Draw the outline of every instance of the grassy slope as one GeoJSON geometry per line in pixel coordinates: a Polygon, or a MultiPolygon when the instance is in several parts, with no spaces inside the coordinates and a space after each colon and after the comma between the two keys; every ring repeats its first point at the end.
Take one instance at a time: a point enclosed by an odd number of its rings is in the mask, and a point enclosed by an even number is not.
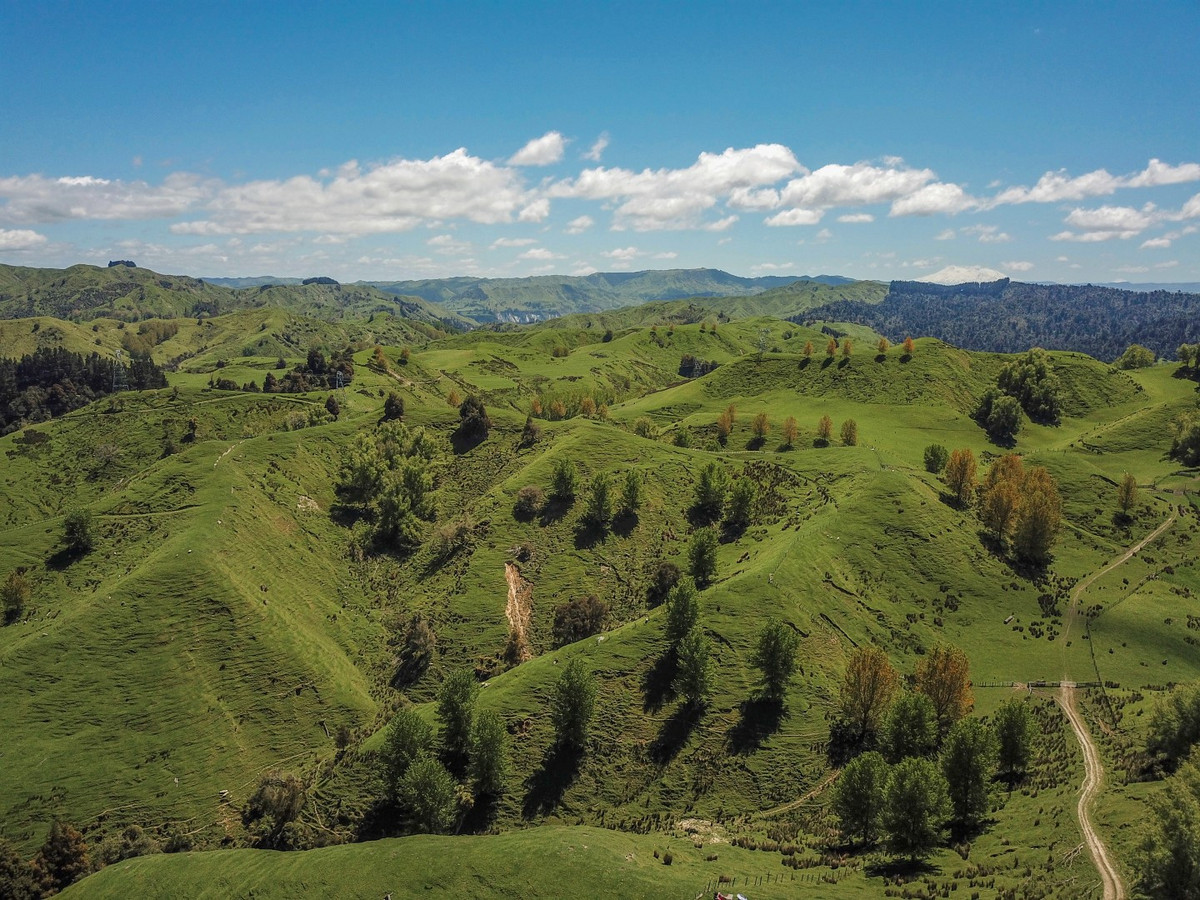
{"type": "MultiPolygon", "coordinates": [[[[71,488],[103,515],[105,539],[84,573],[75,566],[41,575],[30,620],[0,632],[0,673],[25,693],[18,702],[8,691],[0,719],[19,724],[4,756],[22,775],[4,797],[8,834],[30,842],[35,824],[54,812],[82,820],[114,805],[137,804],[130,821],[151,816],[221,820],[216,789],[233,788],[238,804],[262,767],[300,765],[331,745],[315,721],[369,725],[387,694],[376,687],[387,674],[386,620],[398,611],[422,609],[438,631],[440,660],[409,698],[428,701],[440,673],[465,662],[494,672],[506,637],[504,564],[522,540],[537,548],[521,573],[533,584],[535,660],[491,678],[480,702],[531,726],[516,742],[513,790],[498,813],[504,827],[545,817],[546,786],[536,773],[550,736],[542,714],[546,690],[564,656],[583,654],[602,677],[599,718],[606,728],[551,815],[629,827],[669,827],[682,813],[722,821],[782,804],[818,786],[828,772],[820,748],[843,660],[855,641],[880,643],[909,671],[922,647],[944,638],[968,648],[976,680],[1058,677],[1064,664],[1082,681],[1094,668],[1084,641],[1065,649],[1030,627],[1053,629],[1037,605],[1038,590],[982,548],[973,521],[941,501],[937,482],[920,469],[922,448],[932,441],[989,450],[982,433],[965,415],[1003,359],[922,341],[910,363],[858,354],[846,365],[803,364],[796,352],[812,334],[779,322],[737,322],[705,335],[695,326],[632,332],[604,345],[585,332],[464,335],[420,353],[401,372],[413,420],[444,427],[454,413],[439,400],[452,388],[484,390],[499,428],[489,442],[445,463],[440,503],[447,515],[466,508],[487,525],[467,553],[440,567],[423,554],[406,564],[383,560],[354,569],[340,558],[345,536],[325,516],[296,510],[301,493],[327,508],[337,447],[377,414],[378,386],[402,383],[363,372],[341,424],[285,434],[274,431],[285,412],[251,413],[272,398],[199,394],[203,442],[177,457],[154,463],[158,425],[128,431],[147,447],[129,446],[115,475],[76,474],[71,488]],[[688,534],[683,514],[698,467],[716,457],[780,490],[763,508],[765,523],[720,551],[722,578],[703,597],[705,623],[718,647],[720,675],[710,711],[693,731],[682,727],[669,694],[655,688],[662,612],[645,610],[641,584],[658,557],[683,560],[688,534]],[[553,459],[568,454],[590,472],[639,470],[650,497],[634,531],[598,540],[578,529],[579,507],[555,522],[519,523],[509,511],[523,483],[547,484],[553,459]],[[530,391],[636,379],[643,390],[671,384],[682,351],[725,361],[713,374],[613,406],[613,422],[546,422],[544,441],[532,451],[514,446],[530,391]],[[778,731],[756,741],[739,708],[754,684],[747,658],[757,624],[773,613],[802,630],[804,667],[778,731]],[[596,640],[549,652],[554,603],[586,591],[607,598],[623,624],[596,640]],[[667,432],[681,419],[702,436],[730,401],[740,413],[727,450],[683,449],[635,437],[620,426],[646,414],[667,432]],[[749,419],[761,408],[775,424],[794,414],[805,432],[796,451],[746,450],[749,419]],[[823,413],[860,422],[860,447],[811,447],[816,419],[823,413]],[[122,687],[172,684],[131,730],[122,730],[122,687]],[[766,326],[783,352],[742,359],[766,326]],[[47,770],[40,758],[83,759],[90,750],[97,762],[47,770]],[[67,702],[82,693],[104,700],[80,711],[67,702]],[[549,354],[563,340],[575,349],[564,359],[549,354]],[[45,659],[72,660],[47,677],[45,659]],[[206,553],[203,565],[183,556],[185,548],[206,553]]],[[[1128,377],[1074,354],[1055,358],[1073,396],[1062,428],[1027,428],[1017,448],[1051,467],[1069,494],[1069,524],[1054,569],[1072,578],[1092,570],[1162,520],[1167,504],[1148,492],[1133,526],[1113,525],[1113,481],[1128,469],[1147,485],[1173,471],[1163,460],[1166,435],[1126,436],[1130,421],[1157,416],[1156,405],[1187,405],[1191,386],[1153,370],[1128,377]]],[[[52,553],[62,486],[50,483],[76,449],[113,432],[109,420],[89,409],[45,429],[53,439],[35,451],[7,438],[4,494],[14,500],[0,542],[5,565],[35,563],[52,553]]],[[[974,859],[1072,845],[1072,775],[1067,769],[1036,798],[1013,796],[974,859]],[[1003,848],[1002,835],[1024,835],[1017,848],[1003,848]]],[[[1139,578],[1114,579],[1112,605],[1137,617],[1139,636],[1113,652],[1112,677],[1129,687],[1200,676],[1184,644],[1163,671],[1160,644],[1183,627],[1135,613],[1157,602],[1139,578]]],[[[367,769],[354,755],[318,792],[354,803],[367,769]]],[[[820,799],[785,826],[803,835],[823,833],[820,799]]],[[[182,407],[128,412],[139,421],[179,427],[182,407]]],[[[1194,516],[1168,558],[1195,557],[1194,516]]],[[[1060,729],[1049,733],[1048,760],[1070,762],[1060,729]]],[[[979,689],[980,711],[992,709],[1004,692],[979,689]]],[[[961,862],[949,850],[936,860],[946,874],[961,862]]],[[[763,822],[735,825],[741,834],[762,834],[763,822]]],[[[1172,584],[1188,584],[1194,570],[1180,566],[1172,584]]],[[[170,405],[166,391],[144,403],[170,405]]]]}

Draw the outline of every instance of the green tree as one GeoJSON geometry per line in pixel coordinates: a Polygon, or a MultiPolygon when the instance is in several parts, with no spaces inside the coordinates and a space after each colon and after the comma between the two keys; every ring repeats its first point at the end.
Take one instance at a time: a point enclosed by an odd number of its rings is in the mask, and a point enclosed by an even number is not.
{"type": "Polygon", "coordinates": [[[395,800],[399,800],[401,783],[410,766],[418,759],[429,754],[433,744],[433,731],[430,725],[411,708],[401,709],[393,718],[380,753],[385,782],[390,796],[395,800]]]}
{"type": "Polygon", "coordinates": [[[602,529],[607,528],[612,519],[613,511],[611,481],[608,473],[596,473],[592,478],[589,488],[589,497],[585,517],[588,522],[602,529]]]}
{"type": "MultiPolygon", "coordinates": [[[[1188,466],[1200,465],[1200,415],[1190,412],[1185,412],[1176,418],[1172,424],[1172,444],[1170,455],[1188,466]]],[[[1200,359],[1200,349],[1198,349],[1194,359],[1200,359]]]]}
{"type": "Polygon", "coordinates": [[[1012,781],[1022,776],[1028,767],[1032,756],[1033,724],[1028,707],[1018,700],[1013,699],[1002,704],[995,713],[993,726],[996,737],[998,772],[1012,781]]]}
{"type": "Polygon", "coordinates": [[[924,464],[927,471],[933,474],[940,474],[946,466],[949,457],[949,453],[943,445],[937,444],[931,444],[925,448],[924,455],[924,464]]]}
{"type": "Polygon", "coordinates": [[[1129,473],[1125,473],[1118,488],[1117,495],[1118,505],[1124,517],[1128,517],[1131,509],[1135,506],[1138,498],[1138,488],[1136,478],[1129,473]]]}
{"type": "Polygon", "coordinates": [[[630,469],[625,475],[621,498],[621,512],[627,515],[633,515],[639,510],[642,504],[643,496],[642,480],[640,474],[635,470],[630,469]]]}
{"type": "Polygon", "coordinates": [[[0,896],[9,900],[40,900],[43,894],[33,867],[23,859],[17,851],[7,840],[0,838],[0,896]]]}
{"type": "Polygon", "coordinates": [[[437,760],[429,756],[421,756],[412,763],[401,780],[399,792],[401,804],[414,831],[428,833],[442,833],[448,830],[454,821],[456,813],[456,782],[448,770],[437,760]]]}
{"type": "Polygon", "coordinates": [[[1014,548],[1018,556],[1027,563],[1037,566],[1044,566],[1049,560],[1051,550],[1056,540],[1062,517],[1062,501],[1055,482],[1044,467],[1032,467],[1026,472],[1021,489],[1021,505],[1013,540],[1014,548]]]}
{"type": "Polygon", "coordinates": [[[485,710],[476,715],[473,727],[470,760],[470,774],[475,796],[496,797],[503,793],[510,766],[509,758],[510,742],[508,732],[500,716],[492,710],[485,710]]]}
{"type": "Polygon", "coordinates": [[[1044,424],[1058,424],[1062,410],[1061,396],[1057,378],[1053,373],[1049,355],[1041,348],[1034,348],[1022,356],[1004,365],[998,377],[998,386],[1001,391],[1017,399],[1025,413],[1034,421],[1044,424]]]}
{"type": "Polygon", "coordinates": [[[556,645],[562,646],[582,640],[603,630],[609,616],[609,606],[596,595],[592,594],[573,599],[556,607],[553,628],[556,645]]]}
{"type": "Polygon", "coordinates": [[[79,831],[69,824],[55,820],[52,824],[47,838],[35,857],[33,867],[46,895],[58,893],[87,874],[91,868],[87,845],[79,831]]]}
{"type": "Polygon", "coordinates": [[[568,504],[573,502],[578,491],[579,479],[574,462],[569,458],[560,458],[555,461],[552,479],[552,494],[557,501],[568,504]]]}
{"type": "Polygon", "coordinates": [[[76,508],[67,513],[63,525],[63,541],[68,552],[79,555],[89,552],[93,549],[95,538],[94,520],[90,511],[84,508],[76,508]]]}
{"type": "Polygon", "coordinates": [[[716,521],[720,516],[730,480],[723,466],[711,461],[701,472],[694,493],[693,512],[701,520],[708,523],[716,521]]]}
{"type": "Polygon", "coordinates": [[[9,573],[0,589],[0,604],[2,608],[3,616],[6,623],[12,622],[20,618],[31,597],[31,585],[30,580],[23,570],[15,569],[9,573]]]}
{"type": "Polygon", "coordinates": [[[464,438],[471,441],[481,441],[487,438],[492,424],[481,399],[472,393],[461,404],[459,410],[460,420],[459,433],[464,438]]]}
{"type": "Polygon", "coordinates": [[[1022,427],[1023,421],[1022,407],[1018,400],[995,389],[990,389],[984,394],[976,411],[976,419],[985,429],[993,442],[1004,445],[1011,444],[1022,427]]]}
{"type": "Polygon", "coordinates": [[[475,703],[478,696],[479,686],[472,672],[464,668],[453,672],[443,681],[438,693],[438,716],[442,724],[441,745],[443,758],[450,770],[460,775],[465,771],[470,752],[475,703]]]}
{"type": "Polygon", "coordinates": [[[889,766],[880,753],[873,751],[859,755],[846,765],[833,787],[832,809],[839,821],[842,835],[848,841],[857,838],[864,844],[872,844],[879,833],[890,770],[889,766]]]}
{"type": "Polygon", "coordinates": [[[749,662],[760,671],[762,694],[766,699],[777,702],[782,700],[796,669],[799,639],[795,631],[777,619],[770,619],[760,631],[749,662]]]}
{"type": "Polygon", "coordinates": [[[935,707],[926,695],[907,692],[897,698],[888,711],[883,723],[881,741],[884,753],[891,762],[896,763],[908,757],[923,757],[932,753],[936,747],[938,738],[938,722],[935,707]]]}
{"type": "Polygon", "coordinates": [[[949,810],[949,802],[945,780],[935,764],[927,759],[910,757],[897,764],[891,771],[885,794],[882,822],[889,849],[914,861],[924,857],[937,846],[941,839],[942,828],[949,810]]]}
{"type": "Polygon", "coordinates": [[[677,647],[684,637],[695,628],[699,620],[699,598],[695,587],[691,579],[683,578],[670,591],[667,601],[667,612],[665,626],[665,634],[672,645],[677,647]]]}
{"type": "Polygon", "coordinates": [[[1155,352],[1143,346],[1136,344],[1131,344],[1113,364],[1116,368],[1124,370],[1146,368],[1154,365],[1157,360],[1155,352]]]}
{"type": "Polygon", "coordinates": [[[968,828],[976,824],[985,817],[989,809],[988,785],[996,764],[997,752],[995,736],[979,719],[970,718],[959,721],[948,733],[941,756],[942,770],[947,782],[953,820],[961,827],[968,828]]]}
{"type": "Polygon", "coordinates": [[[588,730],[594,713],[596,693],[595,678],[584,669],[582,661],[575,657],[565,667],[554,688],[551,710],[551,720],[554,725],[557,745],[566,748],[582,749],[586,745],[588,730]]]}
{"type": "Polygon", "coordinates": [[[692,709],[700,709],[706,704],[712,688],[713,670],[710,641],[699,626],[695,626],[677,643],[677,663],[674,684],[675,689],[692,709]]]}
{"type": "Polygon", "coordinates": [[[695,531],[689,546],[689,562],[691,575],[698,586],[705,586],[709,584],[715,579],[717,571],[717,552],[718,542],[716,533],[710,528],[702,528],[695,531]]]}
{"type": "Polygon", "coordinates": [[[645,416],[642,416],[635,420],[633,427],[633,431],[637,436],[648,439],[654,439],[656,430],[651,419],[645,416]]]}
{"type": "Polygon", "coordinates": [[[755,483],[749,476],[744,475],[733,481],[733,488],[729,491],[724,520],[726,530],[735,534],[740,534],[751,524],[753,507],[757,499],[757,489],[755,483]]]}
{"type": "Polygon", "coordinates": [[[1193,763],[1188,763],[1169,779],[1164,787],[1149,798],[1150,812],[1134,862],[1138,875],[1139,886],[1146,896],[1160,898],[1200,898],[1200,769],[1193,763]]]}
{"type": "Polygon", "coordinates": [[[325,404],[325,408],[328,414],[335,420],[337,420],[340,414],[341,409],[340,404],[335,396],[331,394],[327,398],[325,404]]]}

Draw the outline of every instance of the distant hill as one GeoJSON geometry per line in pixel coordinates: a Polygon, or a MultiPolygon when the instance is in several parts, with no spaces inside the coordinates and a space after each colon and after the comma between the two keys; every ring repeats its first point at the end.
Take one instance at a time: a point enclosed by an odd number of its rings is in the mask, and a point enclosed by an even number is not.
{"type": "Polygon", "coordinates": [[[1096,286],[1114,288],[1138,292],[1151,292],[1160,291],[1173,292],[1200,293],[1200,282],[1166,283],[1144,283],[1116,282],[1100,284],[1096,286]]]}
{"type": "Polygon", "coordinates": [[[301,284],[303,279],[299,278],[272,276],[236,277],[207,277],[203,279],[207,283],[225,287],[237,289],[267,285],[282,285],[301,284]]]}
{"type": "Polygon", "coordinates": [[[564,276],[556,275],[496,279],[464,277],[415,281],[375,282],[370,283],[388,293],[418,296],[480,322],[533,322],[574,313],[603,311],[647,302],[717,296],[745,296],[784,286],[798,280],[826,284],[846,284],[854,280],[840,276],[771,276],[744,278],[714,269],[674,269],[618,273],[596,273],[586,276],[564,276]]]}
{"type": "Polygon", "coordinates": [[[1032,346],[1082,352],[1103,360],[1115,360],[1131,342],[1147,346],[1162,356],[1173,357],[1179,344],[1200,341],[1200,294],[1162,291],[1135,291],[1099,286],[1025,284],[1006,280],[946,286],[917,282],[892,282],[882,303],[837,302],[793,318],[797,321],[832,320],[864,324],[896,340],[909,335],[932,336],[965,349],[1016,353],[1032,346]]]}

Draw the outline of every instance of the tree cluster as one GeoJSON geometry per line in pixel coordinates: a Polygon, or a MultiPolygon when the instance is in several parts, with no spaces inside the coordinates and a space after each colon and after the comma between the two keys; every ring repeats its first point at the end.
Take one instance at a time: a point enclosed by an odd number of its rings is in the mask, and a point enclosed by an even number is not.
{"type": "Polygon", "coordinates": [[[342,350],[332,352],[328,360],[321,350],[315,348],[308,351],[305,363],[296,366],[281,378],[270,372],[265,376],[262,388],[262,393],[304,393],[317,390],[337,388],[338,384],[338,373],[342,375],[342,385],[348,385],[354,378],[353,348],[347,347],[342,350]]]}
{"type": "Polygon", "coordinates": [[[1045,565],[1056,540],[1062,517],[1062,502],[1055,481],[1044,467],[1025,468],[1021,457],[1016,454],[1007,454],[995,460],[989,468],[979,494],[979,511],[981,519],[1001,548],[1011,546],[1019,558],[1032,565],[1045,565]]]}

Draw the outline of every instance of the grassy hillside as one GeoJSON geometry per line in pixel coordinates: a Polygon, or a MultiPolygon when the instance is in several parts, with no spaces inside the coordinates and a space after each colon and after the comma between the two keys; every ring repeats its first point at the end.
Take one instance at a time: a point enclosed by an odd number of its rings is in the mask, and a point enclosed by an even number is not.
{"type": "MultiPolygon", "coordinates": [[[[448,672],[467,666],[482,680],[480,707],[499,711],[513,736],[513,775],[491,818],[474,825],[500,836],[404,839],[280,855],[242,851],[148,858],[112,866],[81,886],[102,896],[210,885],[215,894],[439,891],[448,894],[563,896],[550,871],[579,863],[580,888],[695,897],[718,874],[827,877],[825,896],[884,896],[892,876],[884,855],[842,855],[828,809],[828,726],[846,659],[858,645],[882,646],[905,673],[941,640],[968,651],[979,714],[990,714],[1018,682],[1069,677],[1110,685],[1087,699],[1089,716],[1133,741],[1143,726],[1134,712],[1166,684],[1200,677],[1185,617],[1170,606],[1196,604],[1200,519],[1189,504],[1165,539],[1089,589],[1091,639],[1061,639],[1070,587],[1165,521],[1197,476],[1167,459],[1169,418],[1196,405],[1194,385],[1159,368],[1124,374],[1076,353],[1051,355],[1066,398],[1060,427],[1026,425],[1014,449],[1054,473],[1066,500],[1066,521],[1048,573],[1029,573],[993,551],[974,513],[953,507],[921,461],[928,443],[971,448],[985,462],[1001,451],[968,416],[1006,359],[921,339],[909,360],[859,344],[850,360],[825,361],[822,332],[768,318],[616,329],[610,341],[595,326],[471,332],[385,352],[386,370],[371,369],[364,349],[336,422],[323,415],[326,392],[297,396],[225,393],[205,387],[227,347],[226,372],[261,374],[278,353],[298,362],[305,341],[250,344],[313,322],[271,309],[182,326],[153,352],[167,357],[194,349],[164,391],[125,395],[0,439],[0,572],[29,566],[35,589],[25,616],[0,631],[0,698],[3,834],[31,853],[54,815],[76,821],[94,843],[130,824],[187,833],[204,849],[248,839],[238,813],[264,770],[296,771],[311,782],[304,826],[342,840],[388,830],[376,817],[381,790],[376,759],[392,711],[410,703],[432,720],[437,687],[448,672]],[[444,556],[429,542],[410,556],[362,553],[364,526],[337,505],[332,483],[355,435],[375,428],[388,390],[405,397],[407,424],[430,428],[440,449],[433,465],[439,523],[470,516],[465,546],[444,556]],[[700,470],[713,460],[760,487],[751,528],[719,545],[717,581],[701,594],[702,622],[719,659],[712,701],[698,720],[685,715],[666,678],[665,611],[648,600],[649,576],[663,559],[686,567],[692,491],[700,470]],[[582,475],[637,473],[647,498],[636,519],[600,533],[583,522],[584,501],[523,521],[512,512],[522,486],[548,487],[555,461],[570,458],[582,475]],[[597,725],[576,771],[556,767],[546,709],[549,688],[572,657],[599,676],[597,725]],[[777,721],[751,702],[758,676],[749,661],[758,627],[773,615],[797,629],[802,665],[777,721]],[[613,619],[604,634],[559,649],[552,634],[556,605],[593,592],[609,604],[613,619]],[[435,629],[438,646],[428,673],[413,683],[396,682],[399,635],[416,612],[435,629]],[[458,418],[448,396],[482,395],[495,426],[487,440],[469,450],[449,440],[458,418]],[[60,517],[75,503],[95,512],[98,548],[79,561],[59,554],[60,517]],[[507,663],[509,580],[514,571],[526,589],[530,661],[507,663]],[[541,440],[523,447],[520,430],[534,402],[570,401],[565,418],[540,417],[541,440]],[[1131,521],[1116,518],[1115,483],[1128,470],[1143,488],[1131,521]],[[720,365],[698,379],[678,374],[685,353],[720,365]],[[715,419],[731,403],[738,413],[727,443],[717,443],[715,419]],[[841,446],[836,429],[847,417],[858,420],[858,446],[841,446]],[[608,403],[608,418],[575,414],[585,396],[608,403]],[[779,429],[788,415],[800,422],[800,440],[783,448],[779,429]],[[822,414],[836,423],[831,446],[813,440],[822,414]],[[763,443],[752,440],[751,420],[762,411],[772,427],[763,443]],[[500,859],[546,859],[546,868],[514,868],[500,859]],[[1129,702],[1127,716],[1111,722],[1110,704],[1129,702]],[[691,447],[674,444],[683,425],[692,433],[691,447]],[[453,865],[430,862],[453,845],[453,865]],[[671,867],[651,854],[674,847],[671,867]],[[197,440],[181,440],[194,416],[197,440]]],[[[963,855],[945,846],[917,877],[939,891],[955,882],[989,897],[1027,883],[1051,884],[1065,898],[1092,875],[1086,856],[1063,856],[1080,841],[1073,815],[1082,757],[1047,694],[1024,695],[1039,721],[1037,776],[1023,789],[994,796],[994,822],[963,855]]],[[[1100,823],[1120,851],[1143,796],[1134,789],[1100,823]]],[[[759,897],[794,893],[790,883],[752,886],[759,897]]]]}

